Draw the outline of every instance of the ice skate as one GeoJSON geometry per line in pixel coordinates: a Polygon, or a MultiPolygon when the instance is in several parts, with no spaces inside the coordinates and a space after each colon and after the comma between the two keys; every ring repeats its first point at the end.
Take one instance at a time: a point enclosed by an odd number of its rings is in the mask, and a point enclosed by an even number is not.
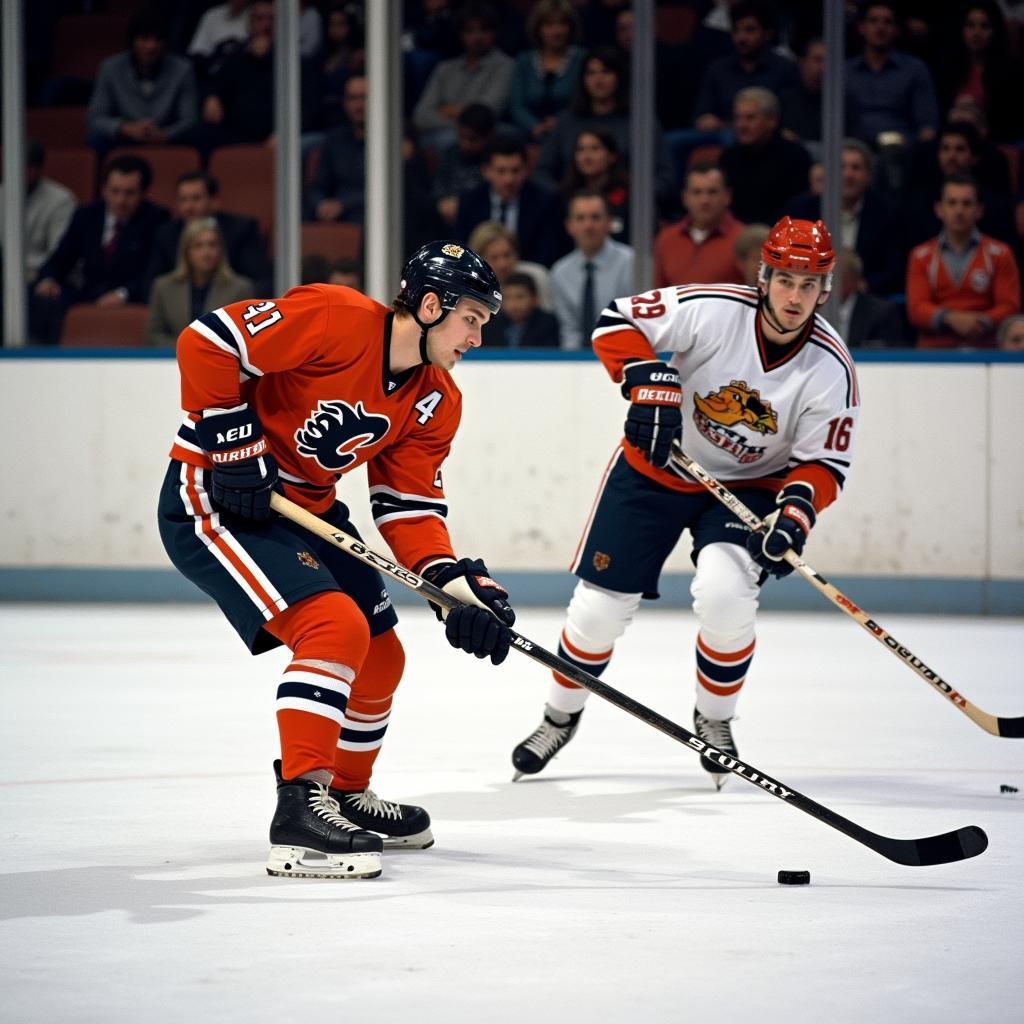
{"type": "MultiPolygon", "coordinates": [[[[382,841],[380,837],[355,825],[341,814],[339,806],[326,785],[308,779],[284,780],[279,779],[277,790],[277,808],[270,827],[271,848],[266,867],[267,873],[274,876],[334,879],[374,878],[381,874],[382,841]]],[[[279,764],[275,764],[275,770],[279,774],[279,764]]]]}
{"type": "Polygon", "coordinates": [[[420,807],[383,800],[370,788],[360,791],[346,791],[332,788],[330,792],[332,797],[337,800],[344,816],[361,828],[380,834],[385,848],[426,849],[434,844],[428,811],[420,807]]]}
{"type": "Polygon", "coordinates": [[[542,723],[529,737],[514,748],[512,758],[515,771],[513,782],[517,781],[525,774],[536,774],[543,770],[552,758],[571,740],[577,730],[582,711],[571,713],[560,712],[546,705],[542,723]]]}
{"type": "MultiPolygon", "coordinates": [[[[731,731],[732,718],[721,720],[707,718],[694,708],[694,723],[695,731],[699,738],[710,744],[720,751],[734,758],[739,757],[731,731]]],[[[717,789],[721,789],[731,773],[729,769],[702,756],[701,765],[704,770],[709,773],[717,789]]]]}

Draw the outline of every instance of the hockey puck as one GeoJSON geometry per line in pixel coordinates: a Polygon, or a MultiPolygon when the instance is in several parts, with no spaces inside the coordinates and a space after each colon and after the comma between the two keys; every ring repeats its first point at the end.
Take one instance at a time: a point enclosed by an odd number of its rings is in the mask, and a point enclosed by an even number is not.
{"type": "Polygon", "coordinates": [[[1019,792],[1018,787],[1007,784],[1000,784],[1000,793],[1007,794],[1015,794],[1019,792]]]}
{"type": "Polygon", "coordinates": [[[792,871],[780,870],[778,873],[778,883],[788,885],[805,885],[810,883],[810,872],[805,870],[792,871]]]}

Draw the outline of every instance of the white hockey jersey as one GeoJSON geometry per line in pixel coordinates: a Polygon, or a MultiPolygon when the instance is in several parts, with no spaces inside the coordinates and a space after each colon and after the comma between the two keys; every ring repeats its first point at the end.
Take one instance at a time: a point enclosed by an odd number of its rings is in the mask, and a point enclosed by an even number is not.
{"type": "MultiPolygon", "coordinates": [[[[604,312],[592,336],[594,350],[614,380],[620,382],[625,361],[652,358],[658,353],[670,353],[669,363],[679,371],[683,392],[683,444],[687,453],[721,481],[776,489],[796,479],[813,486],[815,506],[820,510],[834,500],[849,470],[857,432],[860,398],[854,362],[840,336],[816,313],[796,343],[780,347],[767,341],[760,331],[757,288],[717,284],[669,287],[641,295],[616,299],[604,312]]],[[[632,445],[624,444],[627,460],[637,470],[673,489],[692,492],[702,488],[678,471],[653,468],[632,445]]]]}

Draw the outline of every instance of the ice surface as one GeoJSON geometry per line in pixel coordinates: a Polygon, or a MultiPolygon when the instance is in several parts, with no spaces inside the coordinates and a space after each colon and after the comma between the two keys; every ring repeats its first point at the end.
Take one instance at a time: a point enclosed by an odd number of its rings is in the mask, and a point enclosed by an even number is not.
{"type": "MultiPolygon", "coordinates": [[[[433,817],[434,849],[386,853],[382,878],[358,882],[291,881],[264,875],[277,737],[272,704],[283,652],[252,659],[213,608],[5,607],[0,612],[0,800],[4,858],[0,874],[0,1021],[27,1022],[493,1021],[523,1024],[707,1020],[744,1022],[1021,1021],[1024,996],[1024,796],[999,794],[1004,782],[1023,788],[1024,742],[989,737],[841,614],[762,616],[754,665],[735,731],[744,759],[875,832],[911,838],[976,823],[988,831],[991,848],[976,860],[932,868],[901,868],[737,778],[716,794],[692,752],[595,697],[590,700],[578,736],[542,776],[511,784],[510,749],[538,724],[548,684],[544,669],[515,653],[498,670],[448,649],[430,612],[404,610],[400,630],[410,661],[373,784],[381,796],[425,804],[433,817]],[[811,886],[779,886],[778,869],[809,869],[811,886]]],[[[1024,624],[1015,620],[885,617],[884,626],[983,709],[996,714],[1024,714],[1024,624]]],[[[692,711],[693,617],[644,608],[605,674],[607,682],[686,727],[692,711]]],[[[530,638],[553,650],[562,612],[524,609],[518,627],[530,638]]]]}

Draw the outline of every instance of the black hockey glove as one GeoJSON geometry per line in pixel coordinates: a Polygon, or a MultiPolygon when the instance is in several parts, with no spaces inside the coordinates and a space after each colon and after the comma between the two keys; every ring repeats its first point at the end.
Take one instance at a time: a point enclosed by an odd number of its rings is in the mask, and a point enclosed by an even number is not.
{"type": "Polygon", "coordinates": [[[456,562],[445,562],[429,566],[423,573],[423,577],[465,603],[444,614],[439,606],[433,605],[438,618],[445,621],[446,636],[450,645],[480,658],[489,657],[494,665],[500,664],[507,656],[511,640],[509,628],[515,621],[515,613],[507,601],[508,593],[491,578],[482,559],[463,559],[456,562]]]}
{"type": "Polygon", "coordinates": [[[767,527],[765,531],[750,534],[747,539],[748,551],[757,563],[769,573],[777,578],[785,577],[793,571],[793,566],[783,559],[784,552],[791,549],[798,555],[802,554],[808,535],[816,520],[816,512],[811,500],[812,493],[808,484],[792,483],[785,486],[778,494],[776,500],[777,509],[764,520],[767,527]]]}
{"type": "Polygon", "coordinates": [[[626,365],[623,372],[622,394],[631,401],[624,428],[627,442],[639,449],[644,458],[658,468],[666,466],[669,460],[673,440],[682,438],[682,394],[680,377],[676,369],[657,360],[646,360],[626,365]]]}
{"type": "Polygon", "coordinates": [[[270,519],[270,497],[278,479],[277,464],[268,447],[259,418],[248,408],[225,412],[208,411],[195,427],[200,444],[213,463],[211,475],[211,497],[214,504],[231,513],[258,522],[270,519]]]}

